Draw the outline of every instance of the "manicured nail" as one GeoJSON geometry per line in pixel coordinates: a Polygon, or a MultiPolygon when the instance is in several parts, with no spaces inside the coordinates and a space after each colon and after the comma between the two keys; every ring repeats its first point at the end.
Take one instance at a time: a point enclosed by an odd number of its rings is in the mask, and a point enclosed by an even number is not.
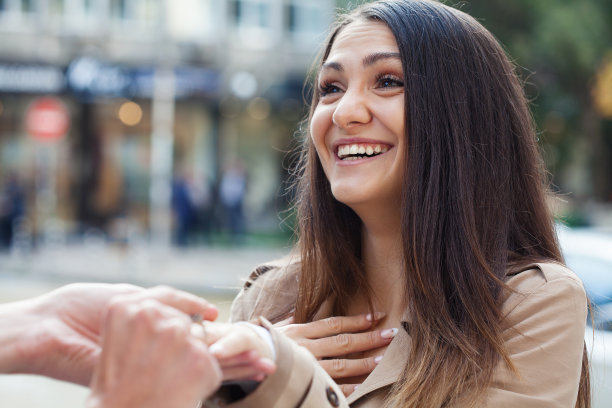
{"type": "Polygon", "coordinates": [[[366,320],[370,321],[371,322],[374,320],[379,320],[383,318],[386,314],[387,313],[381,312],[375,312],[373,317],[371,313],[368,313],[366,316],[366,320]]]}
{"type": "Polygon", "coordinates": [[[375,364],[379,364],[380,362],[381,360],[382,362],[383,356],[381,355],[374,358],[374,360],[375,364]]]}
{"type": "Polygon", "coordinates": [[[222,345],[218,343],[215,343],[209,347],[209,352],[214,355],[217,356],[221,356],[223,355],[225,351],[223,346],[222,345]]]}
{"type": "Polygon", "coordinates": [[[391,329],[386,329],[381,332],[381,337],[384,338],[389,339],[395,337],[395,336],[398,332],[398,330],[397,328],[393,328],[391,329]]]}

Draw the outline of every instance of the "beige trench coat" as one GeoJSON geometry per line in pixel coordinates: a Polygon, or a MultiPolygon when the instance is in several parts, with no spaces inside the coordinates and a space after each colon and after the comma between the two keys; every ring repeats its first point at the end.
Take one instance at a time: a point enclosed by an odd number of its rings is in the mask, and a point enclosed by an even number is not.
{"type": "MultiPolygon", "coordinates": [[[[502,333],[506,349],[519,372],[520,378],[509,371],[504,362],[499,363],[483,403],[487,407],[505,408],[574,407],[577,397],[581,366],[587,310],[586,296],[581,282],[573,272],[561,265],[553,263],[531,264],[508,274],[507,284],[517,292],[509,294],[503,303],[502,313],[505,317],[502,323],[502,333]]],[[[357,390],[346,399],[334,382],[317,363],[309,352],[273,329],[269,323],[281,320],[292,311],[296,298],[300,263],[284,260],[257,267],[232,305],[231,321],[257,320],[271,331],[277,350],[277,371],[266,379],[255,391],[237,402],[227,405],[219,399],[209,401],[206,407],[225,406],[231,407],[284,408],[292,407],[311,408],[333,407],[380,408],[392,384],[398,380],[407,362],[411,339],[409,333],[402,329],[389,345],[381,362],[357,390]]],[[[323,307],[316,318],[329,317],[329,307],[323,307]]]]}

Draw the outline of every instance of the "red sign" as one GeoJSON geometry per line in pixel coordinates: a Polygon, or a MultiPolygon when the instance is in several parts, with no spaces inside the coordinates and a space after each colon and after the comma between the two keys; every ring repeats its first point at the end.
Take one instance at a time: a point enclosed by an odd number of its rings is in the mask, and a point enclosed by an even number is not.
{"type": "Polygon", "coordinates": [[[25,121],[27,132],[37,140],[42,141],[55,141],[60,139],[68,132],[70,124],[70,118],[68,110],[65,106],[59,99],[52,97],[42,97],[35,100],[28,108],[26,112],[25,121]]]}

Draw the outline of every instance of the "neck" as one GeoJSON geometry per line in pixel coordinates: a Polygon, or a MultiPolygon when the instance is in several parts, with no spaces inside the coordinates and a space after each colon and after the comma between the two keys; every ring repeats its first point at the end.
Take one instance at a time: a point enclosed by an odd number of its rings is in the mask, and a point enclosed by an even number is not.
{"type": "MultiPolygon", "coordinates": [[[[372,291],[372,300],[375,311],[385,312],[389,318],[400,319],[405,309],[404,295],[403,250],[399,217],[390,216],[388,211],[385,215],[381,214],[367,218],[359,216],[363,221],[362,232],[362,251],[368,282],[372,291]]],[[[356,307],[360,310],[367,310],[367,302],[365,297],[359,296],[356,307]]]]}

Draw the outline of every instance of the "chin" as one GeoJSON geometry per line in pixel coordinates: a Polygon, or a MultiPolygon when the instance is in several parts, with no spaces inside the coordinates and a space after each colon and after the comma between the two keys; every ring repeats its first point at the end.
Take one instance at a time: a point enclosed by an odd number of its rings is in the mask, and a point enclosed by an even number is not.
{"type": "Polygon", "coordinates": [[[368,200],[363,194],[357,193],[358,189],[354,188],[346,188],[338,188],[332,189],[332,194],[336,200],[352,208],[368,200]]]}

